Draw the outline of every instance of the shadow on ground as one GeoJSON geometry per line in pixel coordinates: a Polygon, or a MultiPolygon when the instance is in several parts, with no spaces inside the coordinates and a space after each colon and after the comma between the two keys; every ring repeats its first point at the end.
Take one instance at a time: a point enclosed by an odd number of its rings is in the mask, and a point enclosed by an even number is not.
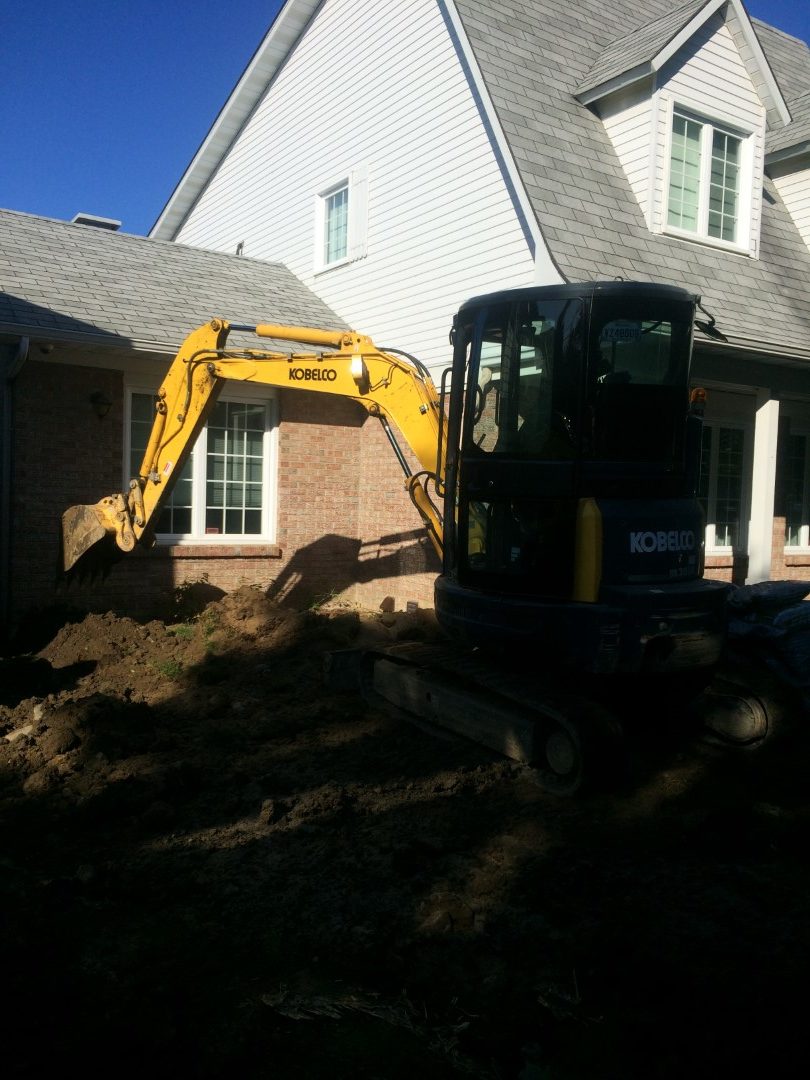
{"type": "Polygon", "coordinates": [[[797,716],[757,750],[731,753],[684,736],[649,754],[619,790],[561,802],[539,791],[525,771],[461,740],[436,737],[373,709],[351,694],[323,692],[320,675],[324,650],[355,643],[431,636],[428,617],[290,611],[254,591],[240,591],[173,629],[100,615],[62,630],[38,658],[56,672],[68,672],[82,648],[96,667],[0,711],[6,736],[38,717],[32,731],[3,744],[0,778],[3,837],[2,971],[14,997],[6,1012],[5,1075],[35,1077],[72,1064],[92,1072],[246,1078],[377,1077],[597,1078],[719,1076],[747,1066],[771,1077],[792,1075],[804,1055],[803,984],[810,948],[806,907],[810,821],[805,778],[808,737],[797,716]]]}

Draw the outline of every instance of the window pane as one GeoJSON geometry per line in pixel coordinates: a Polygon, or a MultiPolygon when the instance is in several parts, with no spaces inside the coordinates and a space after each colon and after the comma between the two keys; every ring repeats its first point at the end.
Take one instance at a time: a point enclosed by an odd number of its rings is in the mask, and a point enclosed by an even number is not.
{"type": "MultiPolygon", "coordinates": [[[[227,462],[227,480],[241,482],[244,477],[244,461],[240,459],[236,460],[229,458],[227,462]]],[[[221,462],[213,462],[210,464],[219,464],[221,467],[221,462]]]]}
{"type": "Polygon", "coordinates": [[[348,186],[339,189],[326,197],[324,201],[324,225],[325,245],[324,260],[326,264],[345,258],[347,254],[348,216],[348,186]]]}
{"type": "Polygon", "coordinates": [[[742,497],[744,432],[738,429],[718,428],[717,479],[714,520],[716,546],[735,547],[739,544],[742,497]]]}
{"type": "Polygon", "coordinates": [[[254,404],[246,406],[245,419],[245,426],[248,431],[257,431],[263,433],[265,429],[265,416],[266,410],[263,405],[254,404]]]}
{"type": "Polygon", "coordinates": [[[705,424],[702,431],[700,470],[698,486],[698,498],[702,506],[707,522],[709,521],[709,499],[712,444],[712,429],[705,424]]]}
{"type": "Polygon", "coordinates": [[[681,115],[676,114],[673,119],[672,146],[671,152],[668,220],[668,224],[693,232],[697,231],[698,221],[700,162],[701,155],[700,148],[702,125],[681,115]]]}
{"type": "Polygon", "coordinates": [[[261,458],[263,451],[263,428],[262,431],[250,431],[245,434],[244,439],[244,453],[249,457],[254,458],[261,458]]]}
{"type": "Polygon", "coordinates": [[[131,417],[134,422],[142,422],[151,425],[155,416],[154,399],[151,395],[145,394],[133,394],[131,402],[131,417]]]}
{"type": "Polygon", "coordinates": [[[206,534],[217,534],[223,532],[223,515],[222,511],[216,508],[208,507],[206,511],[206,534]]]}
{"type": "Polygon", "coordinates": [[[208,428],[217,427],[226,427],[227,407],[226,402],[218,401],[215,405],[212,411],[209,415],[208,428]]]}
{"type": "Polygon", "coordinates": [[[730,241],[734,241],[736,237],[737,209],[738,205],[739,179],[740,140],[719,131],[713,131],[710,187],[708,235],[730,241]]]}
{"type": "MultiPolygon", "coordinates": [[[[209,534],[255,535],[262,533],[264,467],[264,438],[267,420],[267,410],[265,404],[221,401],[216,404],[208,424],[205,463],[205,489],[198,492],[198,497],[205,500],[205,531],[209,534]]],[[[159,515],[155,532],[182,536],[192,535],[194,490],[192,457],[190,456],[176,481],[168,504],[159,515]]],[[[129,462],[132,476],[138,474],[152,427],[154,397],[149,394],[132,394],[129,462]]]]}
{"type": "Polygon", "coordinates": [[[228,402],[222,403],[221,428],[208,431],[206,520],[208,529],[214,528],[228,535],[256,534],[261,532],[263,440],[266,422],[266,406],[253,404],[228,402]],[[257,512],[246,518],[245,509],[249,507],[257,512]],[[247,484],[248,473],[252,482],[247,484]]]}
{"type": "Polygon", "coordinates": [[[226,451],[226,433],[223,429],[216,427],[212,427],[209,422],[208,433],[208,449],[209,455],[213,453],[224,455],[226,451]]]}
{"type": "MultiPolygon", "coordinates": [[[[191,524],[193,451],[176,480],[168,502],[160,512],[155,532],[187,536],[191,531],[191,524]]],[[[148,394],[132,393],[131,398],[130,464],[130,473],[133,477],[138,475],[153,425],[154,409],[154,395],[148,394]]]]}
{"type": "Polygon", "coordinates": [[[803,546],[802,530],[808,524],[807,499],[807,435],[789,435],[786,441],[786,456],[784,464],[785,490],[786,546],[791,547],[803,546]]]}

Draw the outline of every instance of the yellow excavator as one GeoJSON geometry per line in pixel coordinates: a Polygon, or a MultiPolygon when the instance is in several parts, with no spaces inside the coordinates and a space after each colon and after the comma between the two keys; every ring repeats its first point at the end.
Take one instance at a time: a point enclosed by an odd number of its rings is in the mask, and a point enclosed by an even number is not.
{"type": "Polygon", "coordinates": [[[710,681],[723,649],[728,585],[703,578],[703,514],[696,496],[700,462],[702,394],[689,391],[692,335],[698,297],[672,286],[620,281],[515,289],[476,297],[461,306],[452,323],[453,361],[438,390],[425,366],[403,352],[378,348],[363,334],[276,325],[245,326],[215,319],[186,338],[157,394],[153,427],[140,471],[125,492],[107,496],[92,506],[73,506],[63,515],[63,555],[67,571],[103,540],[126,552],[153,543],[158,516],[226,379],[353,398],[381,422],[406,476],[406,488],[443,563],[435,589],[436,616],[448,639],[447,647],[405,646],[334,661],[372,693],[424,720],[470,736],[509,756],[535,765],[544,787],[559,793],[574,792],[609,753],[617,735],[616,702],[694,696],[710,681]],[[289,352],[227,347],[229,333],[237,331],[296,345],[289,352]],[[406,440],[421,468],[413,473],[394,429],[406,440]]]}

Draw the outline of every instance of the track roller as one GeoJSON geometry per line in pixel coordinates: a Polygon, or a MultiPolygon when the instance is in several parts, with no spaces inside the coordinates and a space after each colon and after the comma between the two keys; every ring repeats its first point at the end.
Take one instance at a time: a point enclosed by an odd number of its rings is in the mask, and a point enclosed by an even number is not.
{"type": "Polygon", "coordinates": [[[556,795],[570,796],[587,789],[602,786],[615,781],[621,754],[623,732],[617,718],[598,703],[582,699],[551,708],[543,706],[543,716],[538,718],[538,733],[535,743],[535,754],[532,771],[535,782],[544,790],[556,795]]]}

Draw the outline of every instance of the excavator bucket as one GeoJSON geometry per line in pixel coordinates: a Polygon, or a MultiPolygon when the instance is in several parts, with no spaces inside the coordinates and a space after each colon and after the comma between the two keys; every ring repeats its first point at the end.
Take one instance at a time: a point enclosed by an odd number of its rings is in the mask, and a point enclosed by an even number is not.
{"type": "Polygon", "coordinates": [[[63,567],[65,572],[70,571],[82,556],[110,534],[109,526],[105,526],[103,513],[95,505],[75,505],[66,510],[62,517],[62,545],[63,567]]]}

